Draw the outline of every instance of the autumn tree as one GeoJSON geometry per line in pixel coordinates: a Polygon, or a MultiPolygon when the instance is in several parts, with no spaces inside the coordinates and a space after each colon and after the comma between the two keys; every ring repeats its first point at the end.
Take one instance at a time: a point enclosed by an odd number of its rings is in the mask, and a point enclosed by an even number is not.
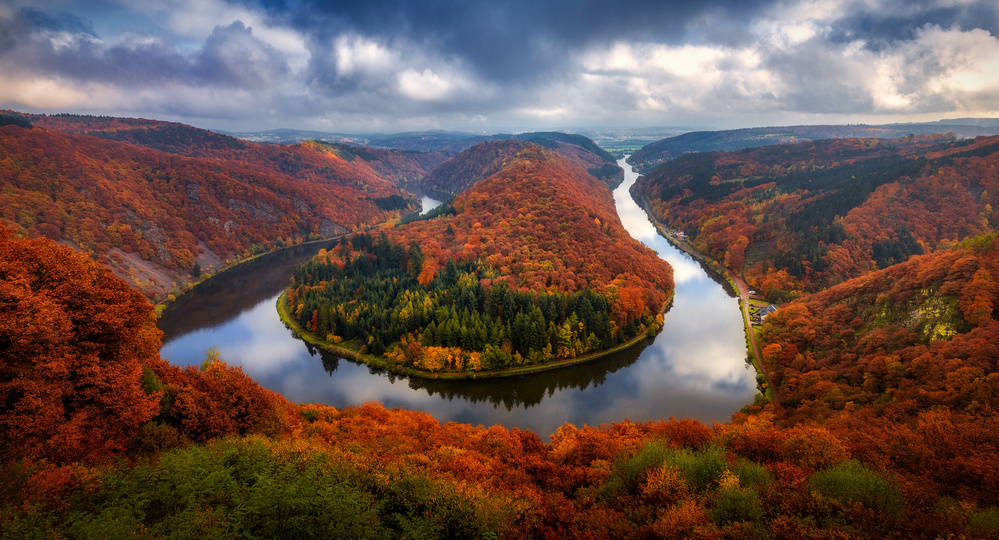
{"type": "Polygon", "coordinates": [[[139,293],[88,258],[46,239],[14,240],[6,229],[0,227],[0,346],[4,358],[0,368],[0,455],[6,460],[24,457],[45,457],[59,461],[97,459],[128,450],[139,427],[154,415],[158,396],[147,395],[138,385],[143,363],[157,356],[161,335],[155,326],[150,304],[139,293]]]}

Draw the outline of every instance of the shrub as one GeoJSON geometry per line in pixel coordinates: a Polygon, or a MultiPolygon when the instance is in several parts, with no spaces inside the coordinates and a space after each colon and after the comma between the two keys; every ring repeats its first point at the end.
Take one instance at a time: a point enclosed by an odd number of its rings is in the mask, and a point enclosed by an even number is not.
{"type": "Polygon", "coordinates": [[[850,460],[829,469],[814,473],[809,480],[810,486],[819,493],[824,496],[832,498],[844,504],[858,502],[870,508],[890,513],[898,513],[901,509],[901,501],[898,489],[888,481],[882,478],[862,463],[856,460],[850,460]]]}
{"type": "Polygon", "coordinates": [[[999,508],[995,507],[991,507],[986,510],[975,512],[969,517],[968,528],[978,533],[994,538],[999,537],[999,508]]]}
{"type": "Polygon", "coordinates": [[[761,489],[769,486],[772,480],[770,473],[765,467],[756,463],[747,461],[740,464],[734,471],[739,480],[740,485],[746,487],[752,486],[757,489],[761,489]]]}
{"type": "Polygon", "coordinates": [[[726,468],[725,452],[720,446],[710,445],[700,450],[693,451],[687,448],[674,449],[659,441],[654,441],[645,445],[639,453],[632,457],[619,462],[614,473],[608,481],[604,489],[605,494],[612,494],[624,489],[633,494],[639,492],[639,485],[648,479],[651,472],[659,474],[666,470],[681,477],[691,491],[703,491],[714,486],[726,468]]]}
{"type": "Polygon", "coordinates": [[[721,490],[709,515],[713,522],[720,525],[726,525],[731,523],[762,520],[763,516],[762,503],[757,492],[750,489],[736,487],[721,490]]]}

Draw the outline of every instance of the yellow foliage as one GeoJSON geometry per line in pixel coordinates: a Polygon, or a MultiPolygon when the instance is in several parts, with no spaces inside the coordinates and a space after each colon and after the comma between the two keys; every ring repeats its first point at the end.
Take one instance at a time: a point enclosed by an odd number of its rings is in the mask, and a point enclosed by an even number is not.
{"type": "Polygon", "coordinates": [[[454,347],[446,347],[428,346],[423,348],[423,353],[422,357],[414,361],[414,365],[418,368],[433,372],[449,370],[463,370],[465,365],[466,355],[461,349],[454,347]]]}
{"type": "Polygon", "coordinates": [[[567,458],[576,448],[579,431],[577,427],[569,423],[566,423],[557,429],[556,433],[551,435],[552,443],[552,455],[556,461],[561,461],[567,458]]]}
{"type": "Polygon", "coordinates": [[[682,474],[676,467],[667,465],[665,463],[652,470],[647,474],[646,481],[642,488],[642,492],[646,497],[663,499],[666,502],[671,503],[683,499],[689,495],[689,488],[682,474]]]}
{"type": "Polygon", "coordinates": [[[722,490],[730,489],[734,489],[739,487],[739,481],[738,477],[729,470],[725,470],[722,474],[719,480],[719,489],[722,490]]]}

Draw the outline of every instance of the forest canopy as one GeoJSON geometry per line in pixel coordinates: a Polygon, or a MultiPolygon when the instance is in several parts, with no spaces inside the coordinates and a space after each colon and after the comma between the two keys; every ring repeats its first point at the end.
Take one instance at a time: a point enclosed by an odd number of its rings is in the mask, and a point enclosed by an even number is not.
{"type": "Polygon", "coordinates": [[[456,176],[481,178],[455,198],[439,216],[384,229],[378,236],[361,234],[346,238],[296,271],[287,306],[300,326],[328,343],[348,342],[365,353],[386,357],[395,364],[432,372],[495,370],[576,357],[615,346],[661,324],[659,316],[673,287],[671,268],[646,247],[631,239],[618,220],[609,188],[571,160],[530,142],[487,142],[471,148],[440,168],[456,176]]]}

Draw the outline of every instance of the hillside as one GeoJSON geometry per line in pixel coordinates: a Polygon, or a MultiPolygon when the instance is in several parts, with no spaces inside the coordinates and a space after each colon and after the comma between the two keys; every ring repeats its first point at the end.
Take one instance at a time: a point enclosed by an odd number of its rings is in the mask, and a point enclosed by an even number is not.
{"type": "Polygon", "coordinates": [[[905,260],[911,255],[927,252],[994,230],[990,220],[999,187],[999,136],[949,142],[938,136],[914,136],[901,139],[837,139],[726,152],[689,154],[664,164],[640,179],[632,190],[667,227],[685,232],[691,245],[744,277],[751,286],[776,301],[791,294],[816,290],[905,260]]]}
{"type": "Polygon", "coordinates": [[[796,143],[835,138],[899,138],[911,135],[925,135],[949,133],[961,138],[971,138],[999,133],[999,125],[993,120],[985,119],[975,122],[966,119],[928,123],[873,125],[822,125],[752,128],[718,131],[696,131],[664,139],[648,145],[631,155],[628,160],[641,173],[647,173],[657,166],[685,154],[697,152],[730,151],[756,147],[796,143]]]}
{"type": "Polygon", "coordinates": [[[193,157],[217,158],[254,164],[296,177],[317,181],[332,181],[342,183],[361,182],[379,189],[391,189],[384,181],[396,184],[417,181],[448,158],[451,154],[439,152],[400,151],[360,147],[306,140],[290,145],[258,144],[241,140],[231,136],[177,123],[143,119],[70,115],[26,115],[10,112],[29,121],[35,126],[70,134],[88,135],[109,140],[125,142],[170,153],[193,157]],[[331,161],[330,154],[335,154],[339,159],[331,161]]]}
{"type": "Polygon", "coordinates": [[[506,141],[483,142],[466,150],[442,164],[421,180],[420,186],[433,192],[454,196],[470,188],[478,182],[495,174],[507,165],[517,152],[527,145],[520,143],[513,143],[506,141]]]}
{"type": "Polygon", "coordinates": [[[574,357],[613,346],[635,336],[653,325],[673,287],[669,266],[627,234],[616,215],[610,190],[569,159],[534,144],[511,141],[477,145],[452,160],[468,168],[478,167],[483,177],[451,202],[452,215],[417,221],[387,230],[384,237],[354,236],[297,271],[287,304],[301,326],[335,344],[343,340],[377,356],[387,355],[401,365],[431,371],[493,370],[574,357]],[[458,347],[463,359],[457,367],[438,366],[429,358],[441,347],[458,347]]]}
{"type": "MultiPolygon", "coordinates": [[[[296,147],[252,146],[200,130],[192,131],[208,139],[204,150],[186,152],[209,157],[191,157],[92,136],[60,133],[39,127],[28,129],[10,125],[0,128],[0,221],[18,236],[46,236],[85,249],[143,291],[156,296],[185,283],[196,270],[218,267],[231,260],[313,236],[334,236],[360,227],[373,225],[415,208],[413,198],[360,161],[342,158],[333,147],[306,142],[296,147]]],[[[170,146],[175,149],[197,148],[201,143],[196,139],[170,146]]],[[[117,122],[129,124],[129,119],[107,119],[104,128],[117,122]]]]}
{"type": "Polygon", "coordinates": [[[853,455],[898,474],[914,495],[931,501],[943,496],[972,499],[983,505],[999,500],[999,466],[994,457],[999,447],[997,409],[999,402],[999,310],[999,239],[993,235],[970,239],[953,248],[913,258],[904,263],[844,283],[785,305],[763,325],[764,356],[778,390],[783,425],[821,421],[846,441],[853,455]]]}
{"type": "MultiPolygon", "coordinates": [[[[883,395],[873,401],[843,401],[860,393],[839,381],[851,373],[805,371],[796,387],[789,371],[780,384],[784,409],[770,405],[749,406],[729,423],[709,427],[695,421],[671,419],[637,424],[627,421],[595,427],[565,425],[547,441],[528,431],[440,422],[425,414],[368,404],[340,409],[322,405],[290,404],[209,353],[203,366],[179,369],[158,359],[150,305],[124,283],[78,253],[45,239],[16,240],[0,227],[0,295],[10,303],[0,314],[0,339],[12,345],[1,382],[0,526],[10,537],[167,536],[213,537],[482,538],[987,538],[997,534],[994,383],[997,321],[973,305],[958,308],[967,327],[951,338],[925,343],[883,340],[862,393],[883,395]]],[[[996,295],[985,275],[999,270],[999,243],[984,237],[954,250],[922,257],[791,306],[768,326],[767,335],[783,343],[773,368],[814,363],[836,367],[834,359],[848,352],[836,342],[824,348],[807,346],[784,361],[792,344],[812,342],[807,333],[818,317],[844,322],[854,315],[895,335],[901,331],[864,314],[870,295],[909,294],[918,306],[919,289],[941,284],[934,297],[996,295]]],[[[899,301],[877,301],[893,312],[899,301]]]]}
{"type": "Polygon", "coordinates": [[[469,188],[481,180],[493,175],[507,165],[515,153],[520,151],[528,142],[542,146],[571,160],[585,169],[590,174],[612,188],[618,185],[623,179],[623,171],[616,163],[611,155],[598,147],[590,140],[583,136],[544,132],[520,134],[512,138],[508,136],[496,136],[495,140],[479,143],[466,149],[428,174],[419,184],[421,188],[442,194],[453,196],[469,188]],[[522,141],[519,145],[510,141],[522,141]]]}

